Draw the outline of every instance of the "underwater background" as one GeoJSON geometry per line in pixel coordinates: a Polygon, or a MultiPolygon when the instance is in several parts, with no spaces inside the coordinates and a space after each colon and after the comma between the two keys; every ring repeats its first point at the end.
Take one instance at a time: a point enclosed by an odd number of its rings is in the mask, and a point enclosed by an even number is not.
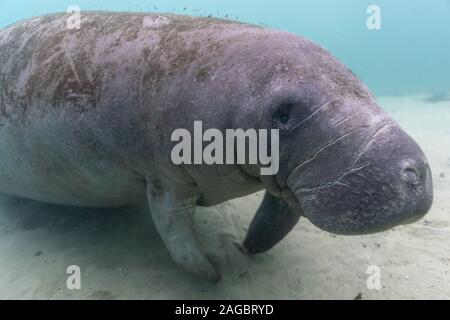
{"type": "Polygon", "coordinates": [[[22,19],[53,12],[64,12],[71,5],[77,5],[82,10],[102,10],[148,12],[164,12],[224,18],[268,26],[302,35],[322,45],[346,64],[366,83],[377,96],[422,93],[440,97],[450,90],[450,0],[305,0],[156,0],[57,0],[41,0],[37,1],[25,0],[1,0],[0,5],[0,28],[22,19]],[[369,30],[365,24],[369,15],[366,11],[370,5],[377,5],[381,11],[381,30],[369,30]]]}
{"type": "Polygon", "coordinates": [[[227,18],[288,31],[304,36],[321,45],[341,60],[357,74],[376,96],[380,105],[419,143],[428,158],[433,175],[434,203],[429,213],[420,221],[379,234],[349,237],[332,235],[319,230],[303,218],[285,240],[265,254],[251,257],[242,254],[235,244],[241,243],[264,194],[258,193],[210,208],[198,208],[195,218],[196,235],[200,244],[222,276],[222,281],[214,283],[200,281],[175,265],[150,220],[123,209],[100,209],[65,207],[0,195],[0,299],[360,299],[450,299],[450,0],[189,0],[0,0],[0,29],[19,20],[50,13],[64,12],[74,4],[82,10],[96,10],[171,13],[227,18]],[[69,290],[66,284],[68,277],[67,268],[73,264],[81,268],[81,290],[69,290]],[[367,10],[371,4],[381,9],[381,29],[369,30],[366,23],[371,14],[367,10]],[[373,270],[379,270],[379,287],[375,288],[368,283],[373,270]]]}

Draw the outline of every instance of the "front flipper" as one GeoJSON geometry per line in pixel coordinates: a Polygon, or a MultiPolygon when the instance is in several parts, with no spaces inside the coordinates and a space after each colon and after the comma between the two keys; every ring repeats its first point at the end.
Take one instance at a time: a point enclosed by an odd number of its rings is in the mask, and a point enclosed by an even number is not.
{"type": "Polygon", "coordinates": [[[170,187],[166,190],[162,186],[147,185],[147,194],[149,205],[154,223],[162,239],[175,262],[191,273],[213,280],[220,280],[220,277],[213,266],[200,249],[196,241],[192,227],[192,217],[194,213],[197,199],[195,192],[195,186],[170,187]]]}
{"type": "Polygon", "coordinates": [[[271,193],[266,192],[263,200],[250,226],[246,237],[243,244],[244,248],[248,253],[253,254],[262,253],[269,250],[279,242],[292,230],[299,220],[301,213],[301,209],[293,211],[284,199],[275,197],[271,193]]]}

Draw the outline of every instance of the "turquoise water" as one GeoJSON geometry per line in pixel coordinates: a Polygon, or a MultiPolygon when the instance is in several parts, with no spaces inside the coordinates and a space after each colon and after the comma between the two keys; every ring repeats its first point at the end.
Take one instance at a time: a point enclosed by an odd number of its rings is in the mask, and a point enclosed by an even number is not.
{"type": "Polygon", "coordinates": [[[1,0],[0,5],[0,28],[18,20],[47,13],[66,11],[68,6],[77,5],[83,10],[100,10],[166,12],[227,18],[268,26],[303,35],[322,45],[343,61],[357,74],[362,78],[376,95],[439,94],[450,90],[450,0],[310,0],[159,0],[107,0],[39,0],[1,0]],[[366,11],[371,4],[381,7],[381,30],[369,30],[365,24],[369,15],[366,11]]]}

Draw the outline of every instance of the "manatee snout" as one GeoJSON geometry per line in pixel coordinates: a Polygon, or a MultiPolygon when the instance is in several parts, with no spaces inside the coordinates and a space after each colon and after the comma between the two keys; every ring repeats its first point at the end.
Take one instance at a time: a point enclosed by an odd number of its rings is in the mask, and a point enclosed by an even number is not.
{"type": "MultiPolygon", "coordinates": [[[[368,234],[388,230],[398,225],[414,222],[423,217],[431,207],[433,196],[431,172],[426,158],[418,144],[396,124],[392,123],[387,125],[368,138],[367,142],[356,152],[353,160],[349,157],[349,166],[342,170],[343,166],[335,163],[335,170],[329,167],[332,172],[326,179],[319,181],[304,179],[301,172],[293,171],[288,179],[288,183],[302,207],[305,216],[316,226],[331,233],[347,235],[368,234]]],[[[310,170],[315,166],[312,162],[310,170]]],[[[329,161],[332,166],[332,156],[329,161]]],[[[303,168],[303,172],[309,168],[303,168]]]]}

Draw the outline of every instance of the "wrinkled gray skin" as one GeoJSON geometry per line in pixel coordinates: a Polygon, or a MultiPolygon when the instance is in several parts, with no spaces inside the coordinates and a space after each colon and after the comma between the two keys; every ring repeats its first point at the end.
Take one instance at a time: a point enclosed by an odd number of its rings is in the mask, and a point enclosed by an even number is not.
{"type": "Polygon", "coordinates": [[[300,216],[304,216],[321,229],[338,234],[362,234],[381,231],[421,218],[430,207],[432,200],[432,182],[427,160],[417,144],[391,119],[380,109],[366,88],[355,75],[322,48],[296,35],[228,21],[184,16],[94,12],[82,14],[81,30],[66,29],[67,15],[51,15],[20,22],[0,31],[0,193],[65,205],[109,207],[131,205],[149,208],[157,229],[175,261],[191,272],[213,279],[220,277],[196,243],[191,225],[191,218],[196,205],[209,206],[264,189],[268,191],[242,246],[251,254],[269,250],[294,227],[300,216]],[[234,165],[173,165],[170,159],[172,131],[178,128],[193,130],[194,120],[203,120],[203,128],[280,129],[280,171],[276,176],[260,177],[258,166],[234,165]]]}

